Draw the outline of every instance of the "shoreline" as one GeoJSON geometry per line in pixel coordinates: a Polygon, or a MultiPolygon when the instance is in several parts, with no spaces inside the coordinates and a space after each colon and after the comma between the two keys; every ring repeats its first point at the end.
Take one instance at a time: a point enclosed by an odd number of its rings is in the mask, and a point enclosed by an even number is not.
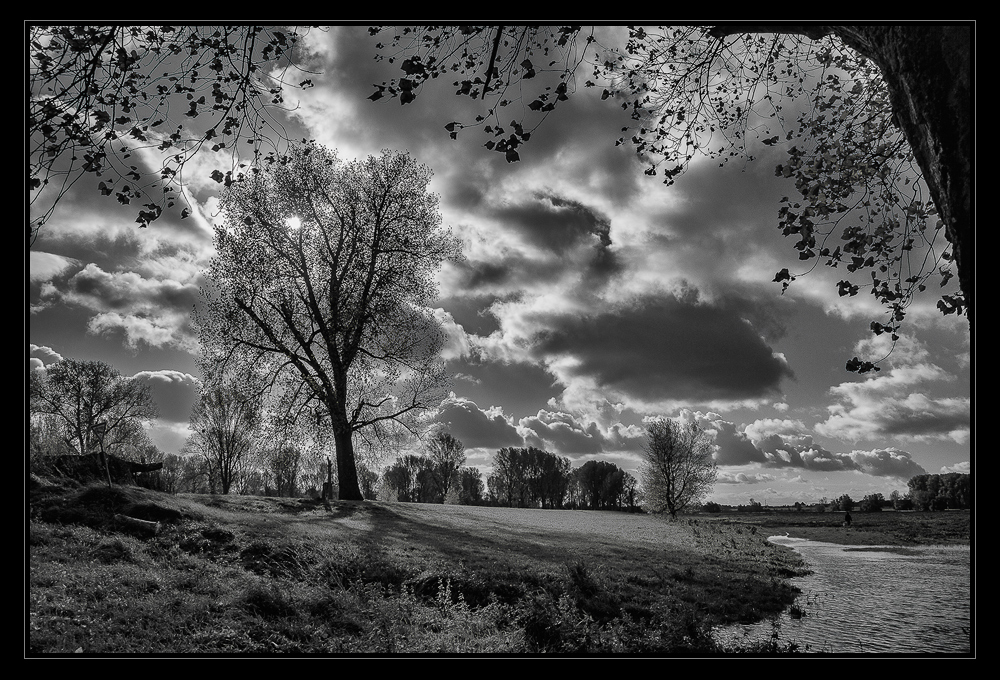
{"type": "Polygon", "coordinates": [[[939,545],[971,545],[972,525],[972,513],[968,511],[892,513],[853,513],[854,521],[850,527],[843,526],[841,516],[833,514],[799,514],[749,513],[738,516],[700,515],[699,521],[752,525],[768,536],[781,536],[849,546],[878,546],[909,547],[939,545]]]}

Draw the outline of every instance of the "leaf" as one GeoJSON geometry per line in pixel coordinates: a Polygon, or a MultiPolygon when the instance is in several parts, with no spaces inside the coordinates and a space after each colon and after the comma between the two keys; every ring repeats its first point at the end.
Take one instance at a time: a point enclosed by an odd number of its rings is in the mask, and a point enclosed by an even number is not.
{"type": "Polygon", "coordinates": [[[877,372],[881,369],[872,362],[864,361],[860,360],[857,356],[847,362],[846,369],[851,372],[866,373],[873,371],[877,372]]]}

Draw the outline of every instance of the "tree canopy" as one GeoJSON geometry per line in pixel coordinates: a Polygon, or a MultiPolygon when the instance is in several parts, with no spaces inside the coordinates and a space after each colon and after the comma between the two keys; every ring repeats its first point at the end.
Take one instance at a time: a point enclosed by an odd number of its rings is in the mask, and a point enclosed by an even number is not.
{"type": "Polygon", "coordinates": [[[136,222],[144,228],[181,199],[183,168],[203,148],[218,154],[218,164],[208,175],[215,181],[228,186],[237,175],[241,157],[252,162],[267,154],[281,151],[287,139],[276,112],[284,109],[283,88],[311,86],[308,77],[292,79],[288,57],[307,30],[291,28],[243,25],[221,26],[165,25],[161,26],[32,24],[28,26],[28,157],[27,178],[32,214],[26,235],[29,248],[65,193],[83,177],[93,177],[99,192],[125,205],[139,205],[136,222]]]}
{"type": "Polygon", "coordinates": [[[334,435],[341,500],[360,500],[353,437],[357,433],[369,447],[376,447],[402,430],[416,433],[415,415],[439,402],[448,379],[439,355],[445,338],[428,306],[436,296],[435,273],[445,259],[460,257],[460,245],[441,224],[437,197],[427,191],[431,172],[405,153],[389,152],[345,164],[332,151],[312,142],[294,146],[287,156],[269,162],[230,187],[221,200],[226,219],[215,231],[216,254],[206,274],[203,311],[196,316],[208,371],[224,373],[234,366],[254,366],[283,401],[288,418],[324,423],[334,435]]]}
{"type": "MultiPolygon", "coordinates": [[[[720,160],[754,157],[755,145],[788,146],[789,161],[778,166],[777,174],[794,179],[799,196],[784,199],[777,224],[785,235],[795,237],[803,272],[778,271],[773,280],[784,288],[818,263],[871,274],[871,280],[847,276],[838,283],[838,294],[851,297],[866,288],[886,309],[885,321],[870,324],[874,334],[890,333],[895,341],[907,307],[933,276],[945,284],[957,271],[961,293],[942,296],[937,306],[944,314],[965,313],[973,321],[973,250],[971,202],[971,26],[922,24],[897,26],[775,25],[732,25],[714,26],[611,27],[625,33],[573,26],[479,25],[393,27],[389,40],[378,43],[378,58],[398,65],[403,75],[377,85],[370,99],[397,98],[403,105],[413,101],[426,81],[445,76],[455,78],[456,94],[483,102],[475,120],[446,122],[443,127],[453,139],[466,128],[479,128],[486,137],[485,147],[515,162],[546,117],[582,87],[602,87],[602,97],[630,112],[634,125],[623,128],[619,144],[631,143],[647,165],[646,174],[672,184],[698,153],[720,160]]],[[[846,367],[853,371],[878,370],[877,363],[853,358],[846,367]]]]}

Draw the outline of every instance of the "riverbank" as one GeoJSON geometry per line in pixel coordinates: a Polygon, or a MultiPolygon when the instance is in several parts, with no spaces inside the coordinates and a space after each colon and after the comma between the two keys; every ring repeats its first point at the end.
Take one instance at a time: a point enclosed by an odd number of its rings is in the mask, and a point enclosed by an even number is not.
{"type": "Polygon", "coordinates": [[[699,521],[729,524],[736,526],[748,525],[757,527],[767,535],[777,535],[843,545],[876,546],[969,545],[974,528],[973,515],[968,511],[915,512],[882,511],[878,512],[852,512],[852,526],[844,526],[844,512],[815,513],[809,512],[788,512],[709,514],[698,515],[699,521]]]}
{"type": "MultiPolygon", "coordinates": [[[[678,519],[614,512],[498,508],[375,502],[342,502],[233,496],[169,495],[130,487],[78,486],[33,479],[29,494],[29,565],[27,655],[80,654],[306,655],[323,654],[637,654],[706,656],[730,652],[711,637],[712,626],[761,620],[786,609],[798,594],[786,579],[807,571],[799,555],[767,541],[767,531],[744,525],[709,525],[695,518],[678,519]]],[[[784,651],[777,641],[767,640],[743,653],[764,654],[784,651]]]]}

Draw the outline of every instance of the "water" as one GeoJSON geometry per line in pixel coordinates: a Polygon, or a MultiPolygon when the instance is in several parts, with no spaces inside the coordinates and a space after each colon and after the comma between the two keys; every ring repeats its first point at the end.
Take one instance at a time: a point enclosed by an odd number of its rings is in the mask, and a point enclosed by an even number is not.
{"type": "MultiPolygon", "coordinates": [[[[872,653],[877,654],[969,654],[971,650],[971,567],[969,546],[938,546],[900,549],[838,545],[781,536],[768,539],[797,550],[815,573],[790,580],[802,591],[795,604],[805,615],[795,619],[788,610],[780,618],[780,639],[785,642],[796,642],[803,651],[842,654],[872,653]]],[[[730,640],[747,635],[754,639],[772,635],[772,623],[765,622],[751,626],[735,626],[715,631],[719,640],[730,640]]]]}

